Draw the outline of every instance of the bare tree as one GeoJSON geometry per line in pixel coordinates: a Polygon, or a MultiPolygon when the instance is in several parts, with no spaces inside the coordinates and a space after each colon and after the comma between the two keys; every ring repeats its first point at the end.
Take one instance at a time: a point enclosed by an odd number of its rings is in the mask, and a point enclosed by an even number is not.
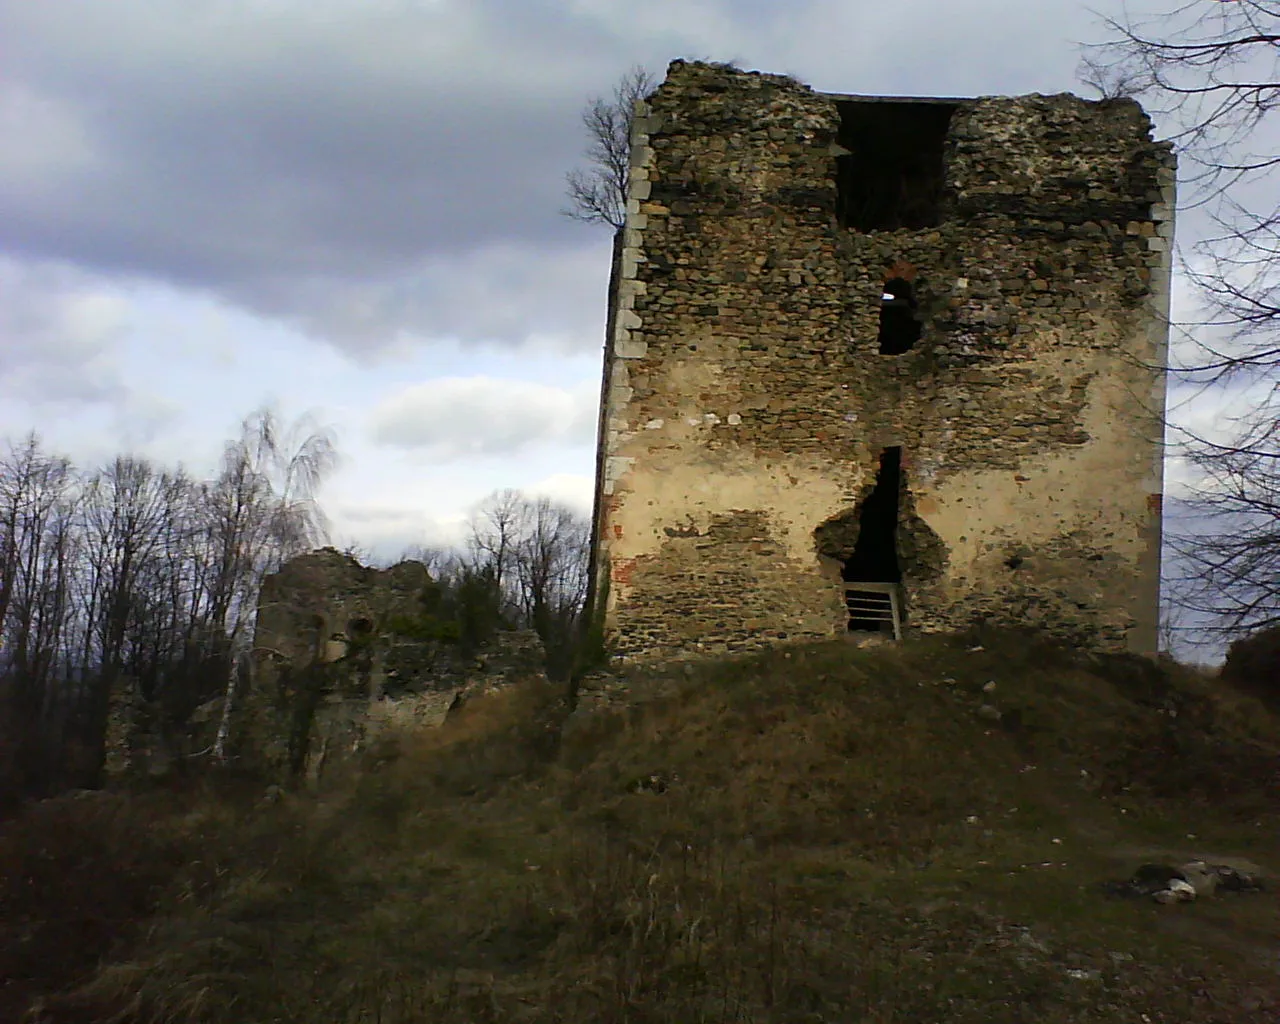
{"type": "Polygon", "coordinates": [[[243,422],[240,437],[226,445],[221,475],[210,493],[218,561],[211,626],[214,634],[226,647],[227,672],[220,723],[211,753],[217,761],[226,758],[232,716],[244,682],[241,668],[248,646],[262,580],[285,561],[323,543],[329,527],[316,498],[317,489],[337,463],[332,437],[307,418],[283,426],[273,411],[261,408],[243,422]]]}
{"type": "Polygon", "coordinates": [[[469,533],[467,544],[472,568],[488,567],[499,589],[508,596],[515,581],[514,562],[528,512],[528,502],[518,490],[507,489],[493,492],[474,509],[469,520],[469,533]]]}
{"type": "Polygon", "coordinates": [[[529,503],[516,555],[521,605],[526,619],[538,633],[547,652],[549,673],[555,677],[566,676],[571,669],[579,619],[586,593],[588,574],[589,524],[582,516],[543,497],[529,503]]]}
{"type": "Polygon", "coordinates": [[[499,594],[502,617],[511,624],[533,629],[539,634],[548,655],[548,670],[554,675],[564,674],[571,666],[578,622],[586,592],[589,525],[584,517],[544,497],[532,498],[510,489],[493,493],[478,506],[471,518],[468,557],[463,565],[463,579],[473,588],[488,579],[499,594]]]}
{"type": "Polygon", "coordinates": [[[9,445],[7,455],[0,464],[0,623],[5,623],[22,567],[24,541],[27,535],[33,509],[42,504],[39,495],[53,468],[52,461],[42,450],[40,442],[35,433],[29,433],[20,445],[9,445]]]}
{"type": "Polygon", "coordinates": [[[136,651],[130,652],[142,614],[145,566],[161,552],[166,516],[177,480],[145,460],[131,456],[120,456],[89,480],[82,512],[92,600],[85,662],[99,668],[94,702],[94,718],[105,723],[110,696],[130,667],[136,667],[136,651]]]}
{"type": "Polygon", "coordinates": [[[9,728],[10,772],[15,773],[20,788],[26,789],[44,765],[48,720],[56,703],[57,670],[69,616],[71,575],[76,554],[74,547],[75,480],[68,460],[47,455],[33,433],[19,446],[12,446],[0,464],[0,553],[0,716],[9,728]]]}
{"type": "Polygon", "coordinates": [[[1112,100],[1133,97],[1141,88],[1140,76],[1136,71],[1125,66],[1110,63],[1103,57],[1087,53],[1081,59],[1077,72],[1077,76],[1083,84],[1095,90],[1103,100],[1112,100]]]}
{"type": "Polygon", "coordinates": [[[162,748],[183,740],[191,712],[202,702],[221,696],[223,716],[214,752],[225,751],[227,722],[243,681],[239,671],[252,629],[263,578],[285,560],[324,541],[325,521],[315,501],[316,488],[335,463],[332,441],[305,419],[283,428],[274,413],[263,409],[244,420],[239,437],[227,443],[218,475],[202,482],[134,456],[120,456],[95,472],[78,472],[67,459],[47,453],[34,433],[0,454],[0,721],[3,782],[30,793],[63,784],[88,785],[102,766],[104,728],[113,697],[128,693],[148,740],[162,748]],[[72,765],[71,751],[83,749],[83,764],[72,765]]]}
{"type": "Polygon", "coordinates": [[[447,547],[415,544],[406,547],[394,562],[417,561],[422,563],[433,580],[447,579],[454,575],[458,568],[459,557],[457,552],[447,547]]]}
{"type": "Polygon", "coordinates": [[[616,230],[623,228],[630,178],[630,138],[636,102],[646,97],[657,84],[655,79],[643,66],[635,66],[619,79],[610,98],[593,97],[582,112],[582,120],[590,142],[584,154],[590,166],[570,171],[566,177],[569,207],[563,212],[571,218],[589,223],[607,223],[616,230]]]}
{"type": "Polygon", "coordinates": [[[1280,210],[1274,176],[1280,168],[1280,6],[1273,0],[1233,0],[1229,4],[1192,1],[1145,21],[1106,20],[1113,40],[1088,49],[1082,63],[1082,76],[1103,89],[1141,97],[1161,117],[1178,148],[1185,192],[1184,206],[1203,211],[1210,228],[1194,242],[1184,268],[1208,304],[1209,316],[1193,325],[1192,338],[1206,355],[1186,368],[1214,374],[1253,368],[1271,372],[1280,367],[1280,343],[1275,330],[1280,317],[1280,210]]]}
{"type": "Polygon", "coordinates": [[[1196,235],[1182,251],[1181,270],[1201,301],[1201,311],[1191,322],[1175,325],[1188,343],[1177,366],[1183,385],[1200,385],[1206,398],[1225,404],[1224,389],[1230,388],[1238,414],[1220,417],[1213,438],[1176,428],[1177,447],[1196,482],[1181,523],[1174,522],[1170,544],[1179,557],[1171,589],[1173,598],[1214,632],[1233,633],[1280,623],[1280,359],[1280,38],[1280,5],[1273,0],[1238,0],[1215,4],[1194,0],[1150,19],[1108,19],[1111,41],[1088,50],[1083,74],[1107,95],[1122,93],[1139,96],[1161,119],[1178,148],[1183,181],[1183,209],[1197,211],[1182,226],[1196,235]]]}
{"type": "Polygon", "coordinates": [[[1210,623],[1203,631],[1231,636],[1280,625],[1280,420],[1266,416],[1251,416],[1252,429],[1223,445],[1203,438],[1188,446],[1190,463],[1199,471],[1200,481],[1187,505],[1185,527],[1170,538],[1180,567],[1173,582],[1182,607],[1210,623]]]}

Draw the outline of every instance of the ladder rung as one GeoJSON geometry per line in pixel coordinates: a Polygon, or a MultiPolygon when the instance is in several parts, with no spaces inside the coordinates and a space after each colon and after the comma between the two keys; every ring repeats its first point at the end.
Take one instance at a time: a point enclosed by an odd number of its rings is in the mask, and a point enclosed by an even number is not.
{"type": "Polygon", "coordinates": [[[846,584],[844,591],[846,608],[851,620],[856,620],[866,623],[886,623],[891,624],[895,640],[901,640],[901,630],[898,605],[898,584],[873,584],[868,585],[846,584]]]}

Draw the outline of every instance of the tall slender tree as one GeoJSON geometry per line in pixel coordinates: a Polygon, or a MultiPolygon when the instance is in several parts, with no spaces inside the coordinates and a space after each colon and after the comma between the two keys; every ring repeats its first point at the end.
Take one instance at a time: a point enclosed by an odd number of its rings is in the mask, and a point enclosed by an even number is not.
{"type": "Polygon", "coordinates": [[[242,423],[241,435],[225,449],[221,473],[212,492],[211,511],[216,560],[212,628],[220,643],[226,643],[227,672],[220,721],[212,752],[215,760],[225,760],[234,710],[243,686],[242,665],[251,643],[251,629],[263,580],[286,560],[325,542],[329,526],[316,496],[320,486],[337,464],[333,437],[307,417],[285,426],[270,409],[259,409],[242,423]]]}

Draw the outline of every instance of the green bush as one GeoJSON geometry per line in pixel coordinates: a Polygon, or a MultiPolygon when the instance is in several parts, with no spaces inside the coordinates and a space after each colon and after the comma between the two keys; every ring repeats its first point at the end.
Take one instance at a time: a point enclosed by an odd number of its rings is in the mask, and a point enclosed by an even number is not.
{"type": "Polygon", "coordinates": [[[429,612],[417,616],[399,615],[393,616],[388,620],[386,628],[390,633],[412,640],[426,642],[435,641],[454,644],[459,642],[461,635],[461,626],[457,620],[443,619],[429,612]]]}

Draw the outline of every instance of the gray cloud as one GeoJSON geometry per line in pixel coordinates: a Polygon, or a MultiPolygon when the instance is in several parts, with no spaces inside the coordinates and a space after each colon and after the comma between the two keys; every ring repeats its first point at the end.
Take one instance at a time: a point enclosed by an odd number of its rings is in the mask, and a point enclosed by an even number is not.
{"type": "Polygon", "coordinates": [[[335,543],[341,547],[354,543],[366,551],[375,564],[391,564],[417,547],[448,549],[461,546],[465,537],[465,525],[461,516],[444,520],[415,510],[375,506],[361,506],[337,504],[332,510],[335,543]]]}
{"type": "Polygon", "coordinates": [[[489,270],[488,256],[516,252],[564,266],[597,260],[608,239],[561,218],[563,172],[577,161],[584,142],[576,115],[587,95],[607,91],[619,72],[638,60],[660,73],[671,56],[734,57],[810,77],[824,89],[897,89],[904,75],[921,91],[980,76],[988,91],[1040,84],[1013,80],[1027,67],[1062,63],[1062,26],[1085,28],[1093,17],[1075,10],[1000,11],[976,0],[949,5],[943,32],[932,4],[919,7],[910,41],[899,52],[885,43],[904,35],[900,10],[877,4],[810,0],[780,13],[760,0],[724,0],[651,6],[642,14],[619,0],[334,0],[319,7],[296,0],[193,5],[176,0],[63,0],[57,5],[0,0],[0,30],[8,42],[5,83],[0,84],[0,127],[24,146],[0,159],[0,244],[17,256],[74,262],[107,273],[138,274],[217,295],[258,314],[292,321],[354,350],[378,347],[405,333],[522,342],[531,334],[573,334],[586,328],[574,310],[604,306],[593,280],[590,303],[580,287],[540,311],[541,324],[516,326],[515,308],[481,280],[512,270],[501,259],[489,270]],[[964,47],[955,38],[961,24],[976,26],[964,47]],[[460,292],[478,295],[470,306],[449,301],[460,292]],[[1026,36],[1016,49],[1003,44],[1022,31],[1026,36]],[[459,268],[473,275],[461,288],[459,268]]]}
{"type": "Polygon", "coordinates": [[[575,112],[586,93],[609,83],[609,62],[567,58],[571,39],[521,38],[522,9],[495,4],[335,4],[319,15],[311,5],[279,4],[274,18],[260,5],[228,3],[199,14],[187,4],[121,1],[108,11],[97,4],[69,2],[55,12],[12,0],[0,9],[0,26],[20,56],[0,92],[0,116],[9,128],[38,123],[21,159],[0,159],[0,210],[4,245],[16,254],[65,260],[212,290],[268,316],[310,311],[313,326],[344,336],[343,319],[325,325],[307,302],[320,289],[394,290],[406,269],[474,254],[499,241],[564,254],[592,244],[595,236],[559,217],[563,173],[583,147],[575,112]]]}
{"type": "Polygon", "coordinates": [[[542,251],[531,245],[497,244],[454,257],[433,256],[380,278],[357,281],[335,278],[298,280],[273,278],[255,283],[249,290],[262,305],[290,310],[287,317],[314,334],[335,333],[348,346],[390,346],[434,337],[515,345],[533,343],[565,351],[587,352],[602,347],[610,244],[603,238],[598,244],[563,250],[542,251]]]}

